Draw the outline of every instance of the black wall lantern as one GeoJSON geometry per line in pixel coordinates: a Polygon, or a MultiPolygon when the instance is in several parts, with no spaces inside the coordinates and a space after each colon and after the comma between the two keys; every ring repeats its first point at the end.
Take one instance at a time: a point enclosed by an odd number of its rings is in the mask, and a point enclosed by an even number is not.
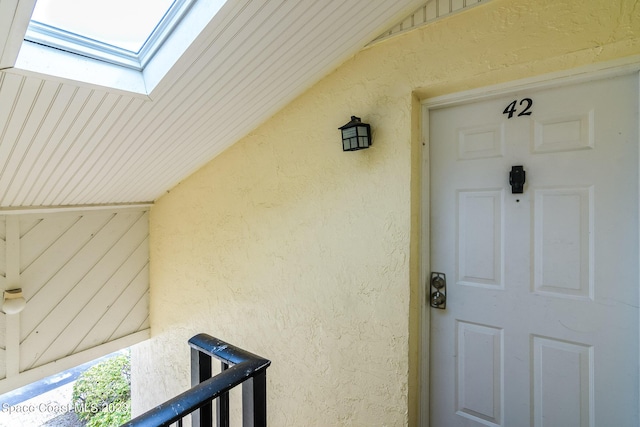
{"type": "Polygon", "coordinates": [[[353,151],[368,148],[372,145],[371,135],[371,129],[370,124],[362,123],[360,118],[355,116],[351,116],[351,121],[340,128],[342,135],[342,139],[343,151],[353,151]]]}

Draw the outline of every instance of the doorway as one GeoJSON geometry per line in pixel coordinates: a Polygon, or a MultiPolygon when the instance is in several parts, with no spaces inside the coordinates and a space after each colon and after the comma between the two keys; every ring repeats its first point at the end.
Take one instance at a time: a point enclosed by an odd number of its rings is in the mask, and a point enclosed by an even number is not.
{"type": "Polygon", "coordinates": [[[638,205],[638,74],[630,73],[621,76],[508,89],[485,97],[425,105],[425,126],[429,144],[429,184],[424,201],[425,226],[429,226],[430,270],[447,285],[441,290],[447,301],[438,308],[426,306],[423,310],[429,325],[422,338],[429,341],[429,415],[431,427],[478,426],[557,426],[638,425],[639,248],[638,205]]]}

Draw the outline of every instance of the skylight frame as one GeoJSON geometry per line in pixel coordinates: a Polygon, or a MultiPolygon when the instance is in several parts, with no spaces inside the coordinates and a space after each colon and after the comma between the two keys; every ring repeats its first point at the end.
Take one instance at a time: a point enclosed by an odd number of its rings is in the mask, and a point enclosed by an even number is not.
{"type": "Polygon", "coordinates": [[[169,9],[161,19],[143,45],[139,52],[135,52],[70,32],[45,24],[31,20],[24,38],[27,41],[89,58],[132,69],[140,72],[146,66],[197,0],[175,0],[169,9]]]}

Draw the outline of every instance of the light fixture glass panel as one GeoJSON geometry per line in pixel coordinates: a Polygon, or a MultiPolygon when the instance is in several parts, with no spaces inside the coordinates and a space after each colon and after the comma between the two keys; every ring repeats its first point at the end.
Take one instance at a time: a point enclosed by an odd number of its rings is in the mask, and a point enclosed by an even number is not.
{"type": "Polygon", "coordinates": [[[358,135],[361,136],[367,135],[367,127],[363,126],[359,126],[357,127],[358,131],[358,135]]]}
{"type": "Polygon", "coordinates": [[[356,129],[354,128],[347,128],[342,130],[343,138],[350,138],[356,136],[356,129]]]}
{"type": "Polygon", "coordinates": [[[165,14],[170,8],[175,0],[38,0],[31,20],[53,27],[130,51],[135,53],[139,51],[165,14]]]}

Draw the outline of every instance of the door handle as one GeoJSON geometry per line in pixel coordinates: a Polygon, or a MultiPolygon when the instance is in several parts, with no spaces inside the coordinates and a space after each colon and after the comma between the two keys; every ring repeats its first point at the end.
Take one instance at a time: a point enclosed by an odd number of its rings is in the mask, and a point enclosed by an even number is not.
{"type": "Polygon", "coordinates": [[[446,309],[446,276],[444,273],[433,272],[431,273],[430,288],[430,306],[434,308],[442,309],[446,309]]]}

